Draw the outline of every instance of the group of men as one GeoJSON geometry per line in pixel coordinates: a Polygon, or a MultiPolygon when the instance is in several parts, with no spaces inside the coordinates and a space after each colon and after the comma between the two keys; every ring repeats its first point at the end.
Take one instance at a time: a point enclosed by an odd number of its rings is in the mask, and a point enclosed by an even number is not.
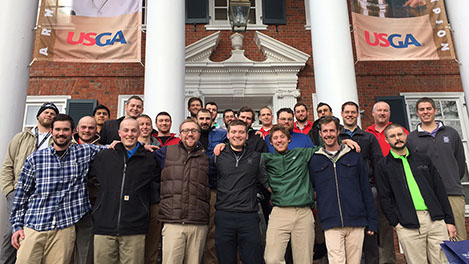
{"type": "Polygon", "coordinates": [[[172,121],[169,113],[161,112],[155,117],[156,131],[151,117],[143,113],[143,99],[133,95],[125,105],[126,116],[103,122],[110,110],[100,105],[92,116],[83,117],[77,124],[77,133],[73,135],[74,121],[50,103],[43,104],[37,115],[38,125],[32,129],[18,134],[11,141],[1,174],[2,190],[9,204],[11,226],[3,241],[0,262],[8,263],[59,263],[157,263],[161,237],[163,263],[238,263],[238,258],[243,263],[312,263],[314,258],[320,258],[318,247],[325,244],[328,263],[360,263],[362,257],[366,263],[395,263],[394,226],[408,263],[443,263],[446,259],[438,244],[450,237],[466,239],[463,189],[460,181],[466,171],[464,152],[460,137],[455,130],[434,119],[438,109],[431,98],[422,98],[417,103],[417,115],[422,119],[416,130],[409,134],[401,125],[389,123],[390,107],[386,102],[378,102],[373,107],[374,124],[365,131],[358,126],[359,106],[354,102],[345,102],[341,108],[342,126],[327,103],[320,103],[316,110],[319,117],[314,123],[308,120],[308,108],[302,103],[276,111],[277,125],[273,124],[273,113],[269,107],[262,107],[258,115],[263,127],[257,131],[252,128],[256,115],[250,107],[243,107],[237,112],[230,109],[223,111],[223,124],[217,124],[218,106],[215,102],[204,103],[198,97],[188,100],[189,117],[179,125],[179,139],[171,130],[172,121]]]}

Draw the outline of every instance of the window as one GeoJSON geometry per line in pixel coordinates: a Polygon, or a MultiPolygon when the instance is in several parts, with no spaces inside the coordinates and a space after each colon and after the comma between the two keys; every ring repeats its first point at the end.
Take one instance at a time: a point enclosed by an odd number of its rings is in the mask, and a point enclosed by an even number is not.
{"type": "Polygon", "coordinates": [[[47,102],[51,102],[55,104],[59,110],[60,113],[65,113],[66,109],[67,99],[71,99],[71,96],[27,96],[25,110],[24,120],[23,125],[23,129],[33,127],[37,125],[37,121],[36,117],[37,113],[41,106],[43,104],[47,102]]]}
{"type": "Polygon", "coordinates": [[[437,112],[435,119],[440,120],[446,125],[451,127],[457,130],[461,138],[465,150],[466,162],[466,174],[462,180],[462,182],[466,195],[466,217],[469,213],[469,179],[467,171],[468,165],[467,161],[469,157],[469,145],[468,141],[469,135],[469,123],[464,101],[464,93],[401,93],[405,98],[407,109],[409,124],[412,131],[421,122],[416,113],[416,103],[419,98],[424,97],[430,97],[436,102],[437,112]]]}
{"type": "MultiPolygon", "coordinates": [[[[209,0],[209,11],[210,21],[208,25],[206,25],[206,30],[231,30],[231,26],[229,20],[228,14],[229,0],[209,0]]],[[[262,0],[251,0],[251,6],[249,22],[248,26],[248,30],[264,30],[268,27],[262,23],[262,0]]]]}

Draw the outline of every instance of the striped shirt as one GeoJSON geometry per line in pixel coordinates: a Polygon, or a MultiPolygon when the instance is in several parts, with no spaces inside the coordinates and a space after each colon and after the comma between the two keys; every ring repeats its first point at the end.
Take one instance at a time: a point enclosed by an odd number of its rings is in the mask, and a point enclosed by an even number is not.
{"type": "Polygon", "coordinates": [[[24,226],[39,231],[44,231],[56,229],[62,229],[71,226],[80,220],[82,216],[88,212],[91,208],[88,192],[86,186],[89,163],[99,151],[107,147],[87,144],[80,145],[71,144],[61,158],[52,145],[45,149],[36,152],[32,154],[27,158],[21,171],[10,217],[13,232],[23,229],[24,226]]]}

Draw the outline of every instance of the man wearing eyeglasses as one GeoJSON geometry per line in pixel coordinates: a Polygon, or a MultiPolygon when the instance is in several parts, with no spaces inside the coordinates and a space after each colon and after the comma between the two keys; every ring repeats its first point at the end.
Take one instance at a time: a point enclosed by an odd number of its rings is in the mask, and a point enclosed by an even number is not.
{"type": "Polygon", "coordinates": [[[210,207],[209,168],[209,158],[205,153],[205,149],[199,141],[201,133],[201,127],[194,121],[188,118],[180,126],[180,144],[167,146],[154,152],[157,160],[162,168],[160,191],[161,198],[160,205],[159,220],[164,223],[162,232],[163,242],[163,264],[194,263],[200,263],[201,261],[208,230],[210,207]]]}
{"type": "MultiPolygon", "coordinates": [[[[294,116],[293,110],[289,108],[282,108],[277,111],[277,124],[284,126],[290,133],[291,137],[291,141],[288,145],[288,149],[301,148],[311,148],[314,146],[310,138],[306,135],[301,133],[293,132],[294,116]]],[[[265,141],[267,144],[268,149],[270,153],[275,153],[275,149],[270,140],[268,134],[265,138],[265,141]]]]}

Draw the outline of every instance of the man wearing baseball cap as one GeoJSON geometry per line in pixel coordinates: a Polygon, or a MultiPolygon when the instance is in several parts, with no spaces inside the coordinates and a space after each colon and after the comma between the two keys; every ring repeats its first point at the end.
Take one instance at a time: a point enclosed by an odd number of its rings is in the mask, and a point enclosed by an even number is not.
{"type": "MultiPolygon", "coordinates": [[[[37,125],[15,135],[9,145],[1,172],[0,177],[1,190],[7,201],[8,214],[10,214],[13,200],[20,173],[25,160],[29,155],[38,150],[47,148],[52,142],[50,131],[52,120],[59,112],[58,108],[52,103],[48,102],[43,104],[40,108],[36,116],[38,121],[37,125]]],[[[16,257],[16,249],[12,247],[11,242],[12,228],[8,220],[4,234],[0,248],[0,263],[15,263],[16,257]]]]}

